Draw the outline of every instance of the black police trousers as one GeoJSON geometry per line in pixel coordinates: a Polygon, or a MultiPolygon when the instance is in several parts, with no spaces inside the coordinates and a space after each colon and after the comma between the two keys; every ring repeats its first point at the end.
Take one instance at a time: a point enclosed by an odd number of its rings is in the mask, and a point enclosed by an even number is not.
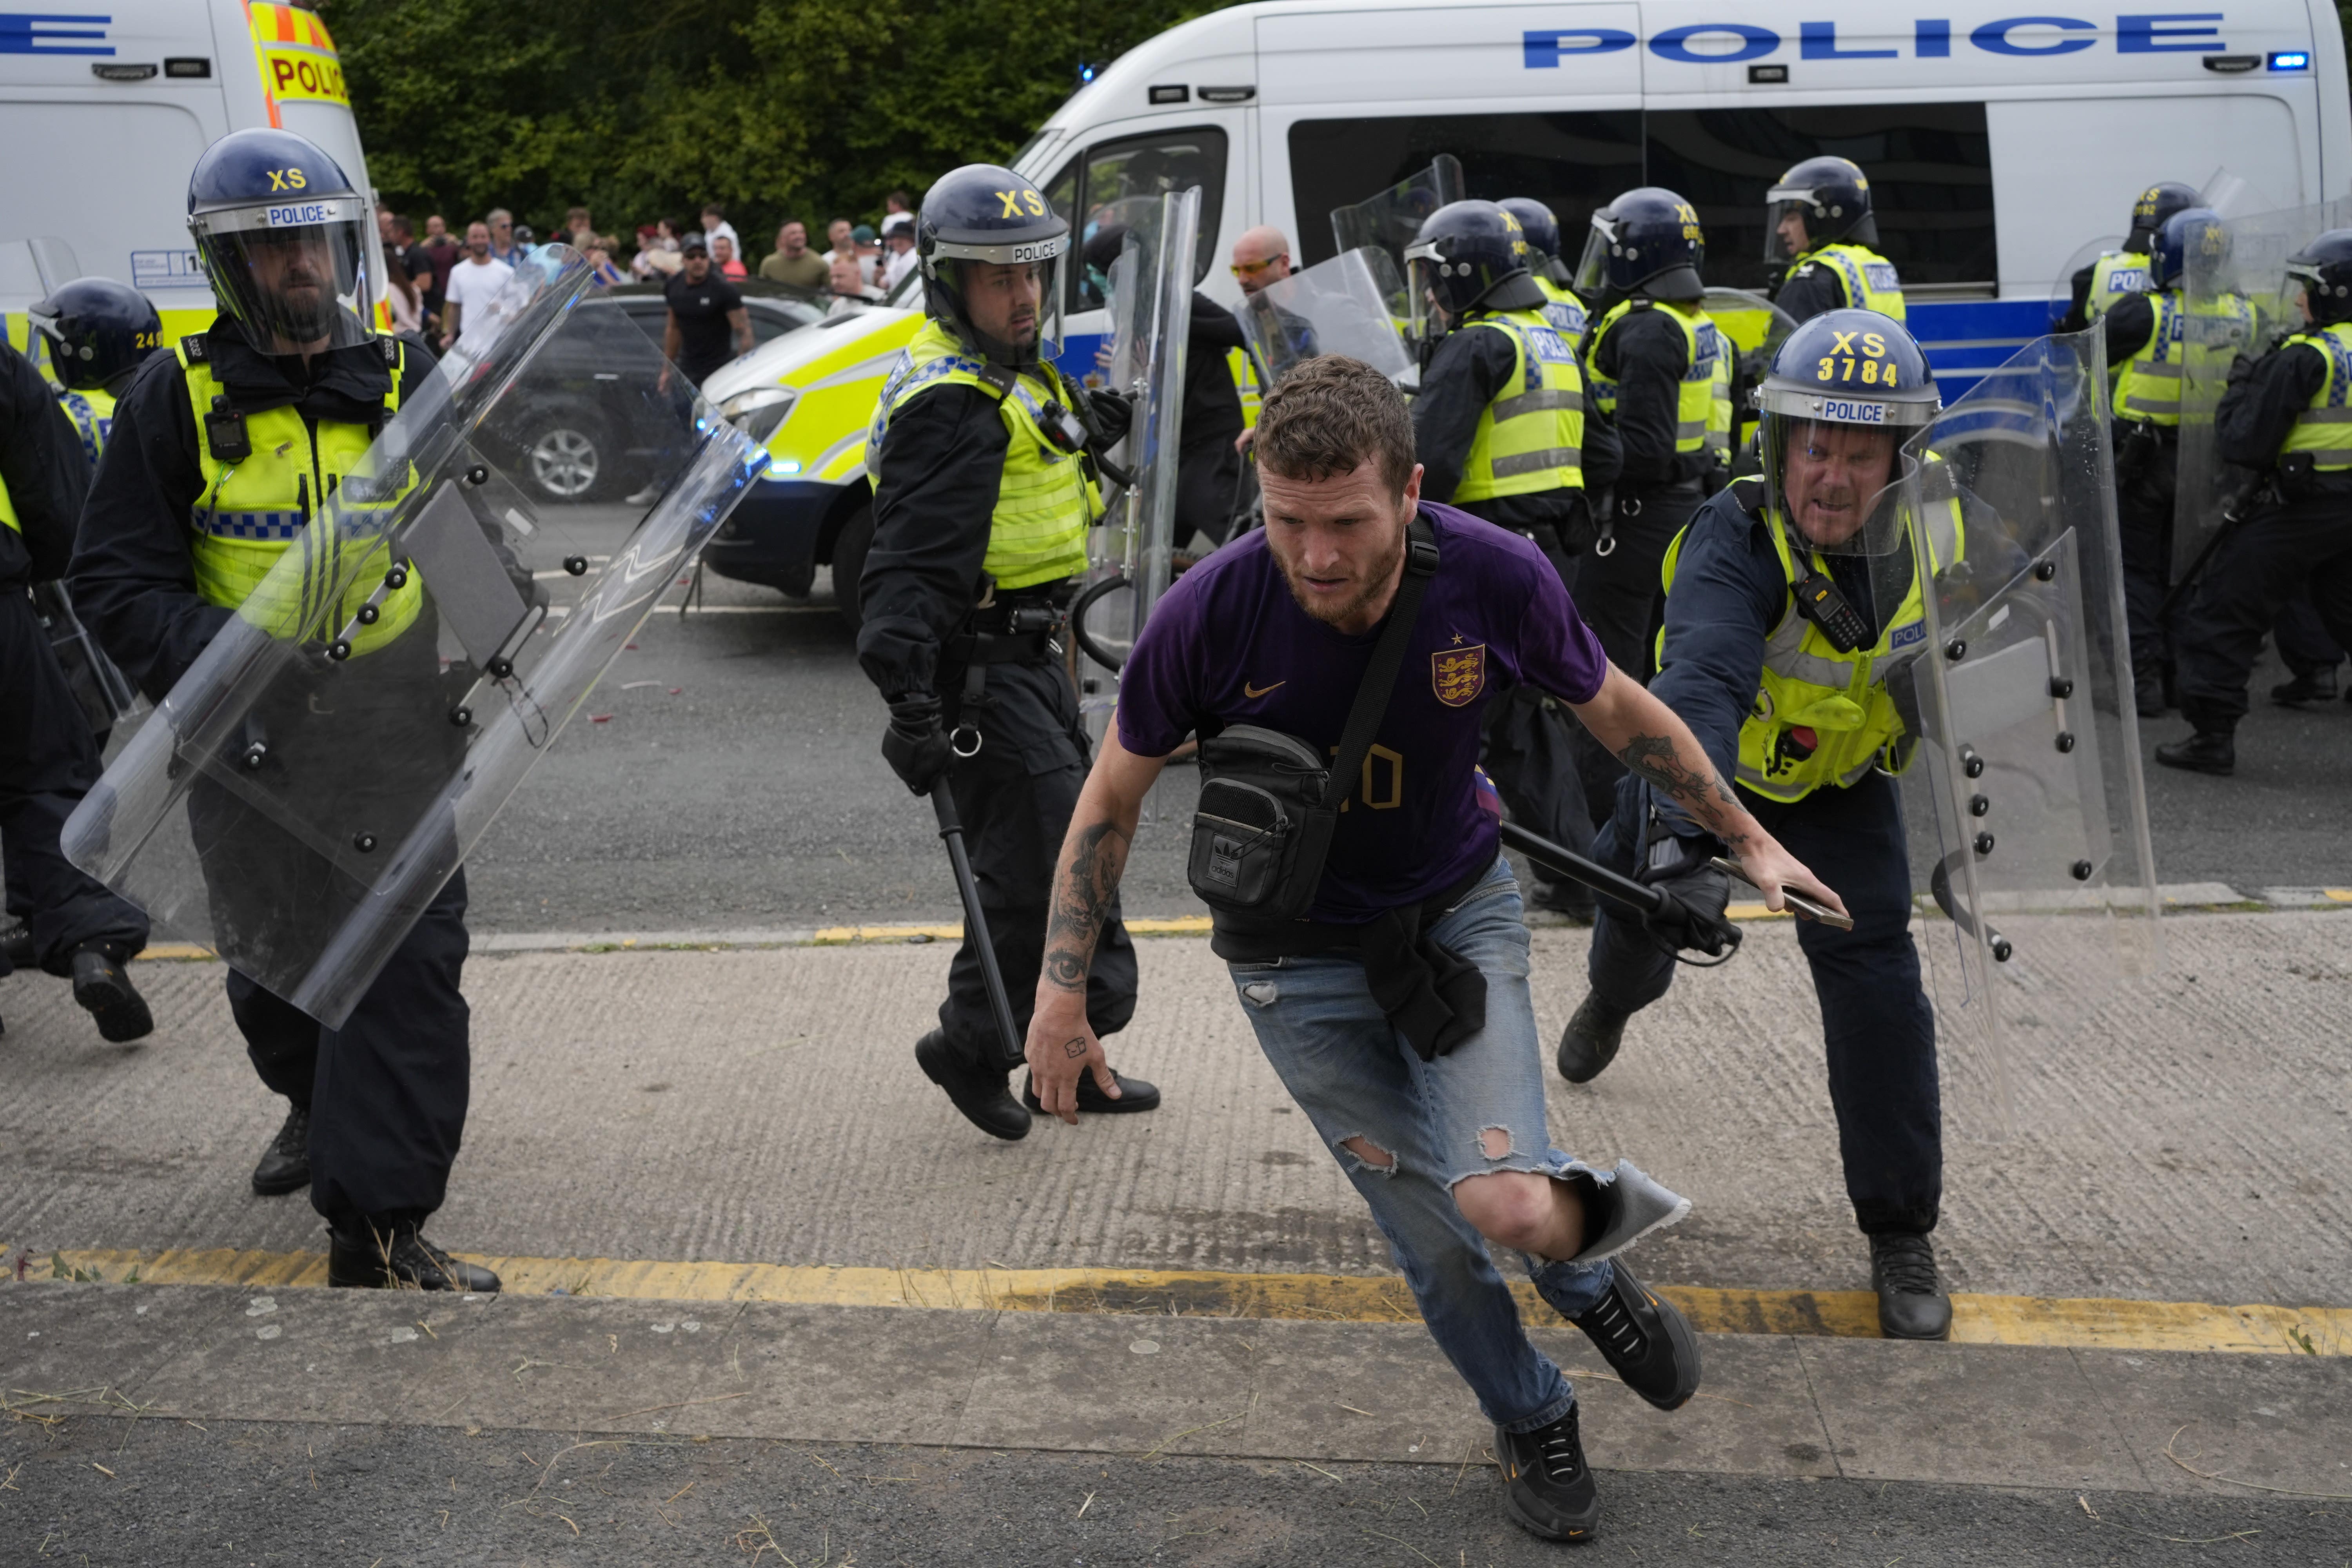
{"type": "Polygon", "coordinates": [[[2273,625],[2274,645],[2283,663],[2296,677],[2309,678],[2331,673],[2346,660],[2346,649],[2329,635],[2315,608],[2307,583],[2283,607],[2273,625]]]}
{"type": "MultiPolygon", "coordinates": [[[[1644,491],[1622,486],[1612,503],[1612,524],[1578,562],[1570,593],[1580,615],[1595,632],[1612,663],[1645,686],[1651,673],[1663,597],[1661,574],[1666,550],[1706,498],[1698,483],[1644,491]]],[[[1626,776],[1622,763],[1580,725],[1573,739],[1577,768],[1595,827],[1607,821],[1614,810],[1618,782],[1626,776]]]]}
{"type": "MultiPolygon", "coordinates": [[[[1792,804],[1775,803],[1740,788],[1739,800],[1784,847],[1840,895],[1855,921],[1850,933],[1809,921],[1797,922],[1800,944],[1811,968],[1823,1025],[1830,1092],[1838,1124],[1846,1185],[1861,1229],[1866,1233],[1927,1233],[1937,1223],[1941,1187],[1940,1104],[1933,1019],[1911,934],[1912,891],[1898,794],[1893,781],[1874,772],[1850,788],[1824,787],[1792,804]]],[[[1634,919],[1602,900],[1588,958],[1591,989],[1602,1001],[1634,1011],[1665,994],[1677,965],[1634,919]]],[[[1596,858],[1630,876],[1645,854],[1646,791],[1629,776],[1619,791],[1619,807],[1596,842],[1596,858]]]]}
{"type": "Polygon", "coordinates": [[[7,700],[0,705],[0,856],[5,858],[6,910],[23,921],[43,970],[68,976],[74,950],[94,942],[115,962],[126,962],[147,944],[151,924],[142,911],[69,863],[59,847],[63,825],[103,771],[88,718],[70,689],[29,598],[22,585],[0,594],[0,678],[6,681],[7,700]]]}
{"type": "Polygon", "coordinates": [[[2248,710],[2248,683],[2263,639],[2284,606],[2306,588],[2320,624],[2339,646],[2352,646],[2352,493],[2321,494],[2284,506],[2265,505],[2228,542],[2200,580],[2176,630],[2176,682],[2181,711],[2200,732],[2231,732],[2248,710]]]}
{"type": "Polygon", "coordinates": [[[1232,527],[1241,474],[1242,458],[1232,444],[1241,431],[1237,428],[1211,431],[1196,437],[1188,433],[1179,453],[1175,508],[1171,533],[1172,548],[1183,549],[1197,535],[1211,550],[1225,542],[1232,527]]]}
{"type": "MultiPolygon", "coordinates": [[[[953,695],[944,718],[952,731],[968,723],[981,737],[977,753],[954,760],[950,774],[950,791],[962,825],[991,942],[1008,993],[1016,1029],[1025,1037],[1040,975],[1055,869],[1092,757],[1070,678],[1058,664],[1002,664],[987,668],[980,701],[966,700],[961,668],[943,668],[940,687],[953,695]]],[[[1004,1058],[973,937],[969,932],[950,965],[949,993],[938,1013],[949,1043],[971,1060],[1018,1065],[1022,1042],[1015,1040],[1009,1062],[1004,1058]]],[[[1109,1036],[1131,1020],[1138,995],[1137,958],[1115,902],[1097,945],[1088,982],[1087,1016],[1097,1036],[1109,1036]]]]}
{"type": "MultiPolygon", "coordinates": [[[[1578,740],[1583,726],[1558,699],[1522,685],[1507,684],[1495,692],[1486,708],[1481,740],[1481,763],[1515,823],[1580,856],[1591,854],[1593,826],[1579,772],[1578,740]]],[[[1584,531],[1580,516],[1571,538],[1562,539],[1559,527],[1546,524],[1513,529],[1538,545],[1566,585],[1572,587],[1584,531]]],[[[1541,866],[1530,866],[1536,886],[1531,902],[1582,918],[1591,911],[1591,895],[1579,885],[1557,882],[1541,866]]]]}
{"type": "Polygon", "coordinates": [[[2120,420],[2116,426],[2117,519],[2131,668],[2137,691],[2161,691],[2172,649],[2161,610],[2170,585],[2177,488],[2178,444],[2171,431],[2120,420]]]}

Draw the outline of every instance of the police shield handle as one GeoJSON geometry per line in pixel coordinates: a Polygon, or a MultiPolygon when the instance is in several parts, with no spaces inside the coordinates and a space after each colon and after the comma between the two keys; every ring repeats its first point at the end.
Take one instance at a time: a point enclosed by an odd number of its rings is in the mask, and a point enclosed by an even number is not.
{"type": "Polygon", "coordinates": [[[1693,911],[1664,888],[1643,883],[1570,850],[1507,820],[1499,826],[1503,844],[1559,877],[1577,883],[1633,911],[1652,931],[1675,936],[1678,945],[1692,947],[1714,956],[1727,956],[1740,944],[1741,933],[1727,922],[1693,911]]]}
{"type": "Polygon", "coordinates": [[[1015,1022],[963,837],[963,829],[944,774],[932,786],[930,795],[940,837],[947,848],[964,915],[966,941],[977,953],[998,1033],[1003,1065],[1008,1071],[1024,1064],[1024,1040],[1015,1022]]]}

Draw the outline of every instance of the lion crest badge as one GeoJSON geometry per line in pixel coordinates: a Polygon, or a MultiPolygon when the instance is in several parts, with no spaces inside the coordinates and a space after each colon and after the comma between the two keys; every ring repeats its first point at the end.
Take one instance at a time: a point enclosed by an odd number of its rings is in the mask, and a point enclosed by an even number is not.
{"type": "Polygon", "coordinates": [[[1440,702],[1451,707],[1465,707],[1483,692],[1486,671],[1486,644],[1464,647],[1448,647],[1436,650],[1431,656],[1433,692],[1440,702]]]}

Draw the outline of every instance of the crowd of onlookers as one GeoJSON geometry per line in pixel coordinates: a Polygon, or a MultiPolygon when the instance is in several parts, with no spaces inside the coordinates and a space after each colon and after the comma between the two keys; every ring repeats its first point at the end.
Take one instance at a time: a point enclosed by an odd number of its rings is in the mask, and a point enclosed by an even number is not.
{"type": "MultiPolygon", "coordinates": [[[[833,312],[858,310],[887,296],[915,267],[915,219],[905,191],[887,194],[879,227],[837,216],[825,226],[826,249],[817,250],[806,222],[793,217],[779,226],[772,248],[756,262],[719,205],[704,206],[698,227],[667,218],[637,227],[628,250],[614,235],[598,233],[586,206],[569,208],[557,239],[579,252],[595,270],[599,287],[635,281],[661,283],[677,309],[681,282],[688,283],[700,309],[722,319],[741,308],[733,282],[754,278],[828,297],[833,312]]],[[[378,219],[394,324],[446,348],[462,331],[465,311],[493,296],[511,274],[514,262],[541,244],[533,230],[499,207],[453,234],[442,215],[427,216],[421,237],[407,217],[380,206],[378,219]]]]}

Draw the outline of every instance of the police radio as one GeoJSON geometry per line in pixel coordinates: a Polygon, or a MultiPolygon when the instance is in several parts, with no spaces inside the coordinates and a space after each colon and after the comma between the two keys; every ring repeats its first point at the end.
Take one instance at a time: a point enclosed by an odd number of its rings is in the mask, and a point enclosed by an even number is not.
{"type": "Polygon", "coordinates": [[[1827,574],[1815,569],[1793,586],[1797,613],[1819,627],[1826,638],[1839,653],[1852,653],[1868,645],[1873,639],[1866,623],[1827,574]]]}

